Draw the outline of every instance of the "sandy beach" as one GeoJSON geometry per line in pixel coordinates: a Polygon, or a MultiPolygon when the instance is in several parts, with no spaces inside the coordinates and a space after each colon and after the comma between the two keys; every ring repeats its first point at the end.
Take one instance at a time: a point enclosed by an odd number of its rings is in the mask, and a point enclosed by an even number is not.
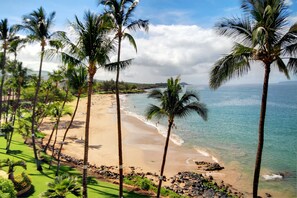
{"type": "MultiPolygon", "coordinates": [[[[165,138],[159,134],[156,128],[148,125],[136,118],[122,112],[123,147],[124,159],[124,169],[131,166],[138,167],[140,171],[146,172],[150,172],[159,174],[163,153],[165,138]]],[[[90,133],[90,139],[89,162],[98,166],[102,165],[113,166],[118,166],[118,158],[116,114],[116,107],[114,95],[92,95],[90,133]]],[[[193,161],[199,161],[214,162],[210,156],[206,156],[198,152],[194,149],[176,145],[170,141],[165,170],[165,176],[170,177],[181,171],[193,171],[197,172],[197,166],[193,161]]],[[[84,139],[86,108],[86,98],[82,98],[80,103],[73,125],[68,134],[67,143],[63,148],[63,153],[79,159],[83,159],[83,144],[80,140],[84,139]]],[[[253,186],[249,183],[241,179],[242,175],[238,171],[235,166],[227,167],[222,171],[216,172],[201,172],[206,175],[212,175],[217,182],[224,180],[225,183],[229,184],[234,188],[248,195],[251,189],[246,189],[246,186],[253,186]]],[[[58,141],[61,140],[67,124],[70,120],[70,117],[64,116],[61,121],[61,126],[58,133],[58,141]]],[[[47,127],[46,133],[49,134],[51,131],[51,127],[47,127]]],[[[75,106],[76,100],[68,105],[75,106]]],[[[223,162],[218,162],[223,166],[223,162]]]]}

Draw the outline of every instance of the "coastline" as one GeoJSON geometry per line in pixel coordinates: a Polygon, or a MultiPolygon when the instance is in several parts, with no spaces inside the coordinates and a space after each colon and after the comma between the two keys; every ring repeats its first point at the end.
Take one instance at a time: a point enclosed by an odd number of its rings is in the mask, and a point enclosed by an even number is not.
{"type": "MultiPolygon", "coordinates": [[[[137,118],[122,111],[123,148],[124,168],[132,166],[139,168],[143,172],[159,173],[163,153],[165,138],[157,131],[156,127],[149,125],[137,118]]],[[[116,115],[115,110],[116,106],[114,96],[112,95],[93,95],[92,99],[90,131],[90,139],[89,162],[98,166],[102,165],[113,166],[118,166],[118,157],[116,115]]],[[[236,164],[230,165],[221,171],[217,172],[198,171],[195,161],[216,162],[211,155],[207,155],[207,153],[199,152],[193,148],[189,148],[177,145],[170,141],[164,174],[169,178],[181,171],[192,171],[201,173],[207,176],[212,175],[218,184],[223,180],[226,184],[230,184],[234,188],[249,197],[252,189],[246,189],[247,186],[251,186],[251,183],[242,180],[242,173],[239,172],[236,164]]],[[[85,108],[86,110],[86,98],[82,98],[80,103],[73,127],[70,130],[67,140],[68,144],[64,146],[62,153],[72,156],[78,159],[82,159],[83,153],[83,143],[79,140],[84,138],[85,108]]],[[[63,128],[60,127],[58,134],[58,141],[62,138],[67,122],[71,119],[68,117],[63,117],[61,121],[63,128]]],[[[261,190],[260,193],[263,197],[266,191],[270,193],[270,190],[265,191],[261,190]]],[[[51,132],[50,127],[44,131],[48,134],[51,132]]],[[[74,106],[75,100],[69,105],[74,106]]],[[[218,162],[223,166],[224,162],[218,162]]]]}

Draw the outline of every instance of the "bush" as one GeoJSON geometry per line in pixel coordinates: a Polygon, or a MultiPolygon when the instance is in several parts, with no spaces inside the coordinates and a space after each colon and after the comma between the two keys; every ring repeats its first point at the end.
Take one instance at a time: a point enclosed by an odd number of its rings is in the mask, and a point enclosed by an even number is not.
{"type": "Polygon", "coordinates": [[[150,189],[151,181],[145,178],[141,180],[140,183],[140,188],[143,190],[149,190],[150,189]]]}
{"type": "MultiPolygon", "coordinates": [[[[15,189],[18,193],[19,192],[25,189],[30,190],[26,188],[30,188],[28,187],[31,186],[31,182],[32,184],[31,180],[27,174],[23,172],[21,175],[17,175],[14,179],[15,179],[14,183],[15,189]]],[[[25,193],[24,191],[23,193],[25,193]]]]}
{"type": "Polygon", "coordinates": [[[16,193],[17,193],[14,188],[14,186],[12,182],[13,181],[7,180],[9,179],[0,178],[0,198],[16,198],[16,193]]]}

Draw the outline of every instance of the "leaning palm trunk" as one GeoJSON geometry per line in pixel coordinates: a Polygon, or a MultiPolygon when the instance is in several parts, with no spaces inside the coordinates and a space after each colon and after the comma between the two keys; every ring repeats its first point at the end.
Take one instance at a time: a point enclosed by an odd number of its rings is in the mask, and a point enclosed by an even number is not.
{"type": "Polygon", "coordinates": [[[41,75],[43,59],[44,55],[45,41],[42,41],[41,44],[41,55],[39,71],[37,83],[37,85],[36,89],[33,103],[32,118],[32,125],[31,129],[32,133],[32,138],[33,150],[36,163],[37,167],[37,170],[42,171],[42,167],[39,159],[37,153],[35,142],[35,128],[36,108],[38,99],[38,95],[40,87],[41,79],[41,75]]]}
{"type": "Polygon", "coordinates": [[[77,111],[80,98],[81,93],[78,93],[77,99],[76,106],[74,111],[70,122],[64,134],[61,145],[60,144],[60,149],[59,149],[57,161],[58,161],[57,164],[58,162],[57,166],[56,175],[57,176],[59,175],[60,163],[60,159],[61,153],[64,143],[65,139],[66,141],[67,134],[69,130],[72,125],[74,119],[77,111]]]}
{"type": "MultiPolygon", "coordinates": [[[[12,126],[14,127],[15,121],[17,110],[19,107],[20,99],[21,87],[19,84],[19,87],[17,89],[17,102],[14,107],[14,111],[12,117],[12,126]]],[[[9,153],[11,143],[14,131],[14,128],[13,129],[13,130],[10,135],[9,141],[6,149],[7,150],[6,153],[9,153]]]]}
{"type": "Polygon", "coordinates": [[[166,140],[166,141],[164,149],[162,164],[160,174],[158,189],[157,194],[157,198],[161,197],[160,196],[161,188],[163,179],[163,175],[165,166],[167,153],[169,142],[171,130],[173,124],[173,120],[169,120],[168,129],[166,140]]]}
{"type": "Polygon", "coordinates": [[[55,152],[55,146],[57,139],[58,132],[60,120],[62,116],[63,111],[68,97],[69,90],[67,87],[65,99],[63,103],[60,111],[58,116],[56,126],[55,137],[52,149],[52,156],[49,166],[51,166],[52,160],[54,156],[55,152]]]}
{"type": "MultiPolygon", "coordinates": [[[[116,94],[117,112],[117,117],[118,135],[118,145],[119,163],[119,197],[122,198],[123,196],[123,166],[122,141],[121,121],[120,103],[119,92],[119,81],[120,67],[120,63],[121,45],[121,36],[119,36],[118,49],[118,57],[117,62],[118,62],[117,66],[116,83],[116,94]]],[[[119,29],[119,34],[121,34],[121,29],[119,29]]]]}
{"type": "Polygon", "coordinates": [[[1,79],[0,92],[0,126],[1,128],[2,118],[2,102],[3,92],[3,88],[5,76],[5,72],[6,56],[6,43],[4,43],[4,47],[2,67],[1,73],[2,75],[1,79]]]}
{"type": "MultiPolygon", "coordinates": [[[[9,113],[9,111],[10,102],[12,94],[12,90],[10,87],[7,91],[7,96],[6,101],[7,99],[6,104],[6,108],[5,123],[9,122],[8,121],[9,113]]],[[[12,101],[14,101],[13,98],[12,101]]]]}
{"type": "Polygon", "coordinates": [[[261,165],[262,153],[264,142],[264,130],[265,120],[267,101],[268,90],[269,80],[270,68],[270,64],[266,64],[265,67],[265,74],[264,79],[262,96],[261,107],[259,124],[258,139],[258,145],[256,158],[254,174],[253,189],[253,197],[256,198],[257,198],[258,191],[258,187],[260,172],[261,165]]]}
{"type": "Polygon", "coordinates": [[[46,145],[45,146],[43,150],[43,151],[45,154],[51,141],[53,135],[57,126],[57,120],[58,120],[57,118],[55,122],[52,130],[49,138],[46,145]]]}
{"type": "Polygon", "coordinates": [[[86,118],[85,135],[84,145],[84,149],[83,174],[83,198],[87,198],[87,176],[88,162],[88,158],[89,140],[89,133],[90,117],[91,105],[91,101],[93,82],[93,75],[89,75],[88,88],[87,108],[86,118]]]}

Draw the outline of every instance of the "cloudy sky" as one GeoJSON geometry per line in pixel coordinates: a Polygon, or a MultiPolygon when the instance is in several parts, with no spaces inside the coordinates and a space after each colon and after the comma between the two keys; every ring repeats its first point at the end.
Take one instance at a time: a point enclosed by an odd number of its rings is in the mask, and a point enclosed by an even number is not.
{"type": "MultiPolygon", "coordinates": [[[[232,40],[217,35],[213,30],[214,24],[224,17],[241,16],[240,4],[241,0],[140,0],[137,10],[135,14],[135,18],[148,19],[150,22],[149,32],[145,33],[141,32],[133,33],[136,39],[138,50],[137,55],[128,43],[123,43],[122,58],[134,58],[133,64],[121,74],[121,80],[133,82],[164,82],[168,77],[172,76],[181,75],[182,81],[194,84],[208,84],[209,72],[214,62],[223,55],[228,53],[232,46],[232,40]]],[[[102,7],[97,6],[97,0],[19,0],[7,1],[1,0],[0,15],[0,19],[8,18],[10,25],[18,23],[21,23],[21,17],[42,6],[48,13],[52,11],[56,11],[55,25],[52,31],[59,30],[68,31],[68,21],[73,21],[75,14],[81,19],[85,10],[90,10],[97,13],[102,12],[102,7]]],[[[25,66],[34,70],[38,70],[40,45],[37,44],[28,46],[20,52],[19,59],[24,62],[25,66]]],[[[253,65],[250,73],[239,79],[232,80],[227,84],[261,83],[263,78],[263,68],[259,65],[253,65]]],[[[297,22],[297,0],[286,0],[290,12],[289,23],[297,22]]],[[[282,73],[281,75],[275,67],[271,73],[271,82],[278,82],[287,80],[282,73]]],[[[98,70],[96,77],[98,79],[106,80],[116,77],[113,73],[98,70]]],[[[42,70],[50,71],[57,69],[58,63],[46,60],[42,70]]],[[[291,80],[297,80],[297,76],[292,76],[291,80]]],[[[110,55],[114,59],[115,55],[110,55]]]]}

